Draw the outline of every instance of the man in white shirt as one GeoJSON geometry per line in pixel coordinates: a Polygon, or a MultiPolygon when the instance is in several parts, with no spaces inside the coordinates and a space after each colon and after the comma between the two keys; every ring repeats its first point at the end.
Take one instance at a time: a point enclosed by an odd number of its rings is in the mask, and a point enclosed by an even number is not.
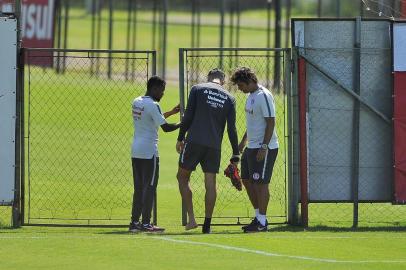
{"type": "Polygon", "coordinates": [[[132,111],[134,127],[134,136],[132,146],[132,163],[134,186],[132,213],[131,222],[129,227],[129,231],[134,232],[142,231],[151,232],[161,232],[165,229],[155,226],[150,223],[152,208],[159,175],[158,133],[159,126],[166,132],[170,132],[179,128],[180,124],[168,124],[165,119],[170,116],[179,112],[179,106],[177,106],[170,111],[162,114],[159,103],[164,94],[166,82],[158,76],[153,76],[148,81],[146,95],[135,98],[132,105],[132,111]],[[142,219],[140,223],[140,219],[142,215],[142,219]]]}
{"type": "Polygon", "coordinates": [[[258,80],[254,72],[248,68],[243,67],[236,70],[230,80],[239,87],[237,88],[248,95],[245,107],[247,130],[239,145],[240,152],[244,149],[241,161],[241,177],[249,198],[255,211],[255,217],[249,225],[243,227],[244,232],[263,232],[267,231],[268,222],[266,218],[266,214],[270,196],[269,191],[269,184],[271,179],[273,168],[277,155],[279,146],[275,126],[275,106],[273,97],[270,91],[264,87],[258,84],[258,80]],[[247,148],[244,148],[248,142],[247,148]]]}

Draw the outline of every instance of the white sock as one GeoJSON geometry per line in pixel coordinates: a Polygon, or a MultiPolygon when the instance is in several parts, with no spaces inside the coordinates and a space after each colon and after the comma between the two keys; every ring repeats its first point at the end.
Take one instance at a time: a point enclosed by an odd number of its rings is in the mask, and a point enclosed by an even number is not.
{"type": "Polygon", "coordinates": [[[258,220],[259,210],[260,209],[254,209],[255,211],[255,216],[258,220]]]}
{"type": "Polygon", "coordinates": [[[262,226],[265,226],[266,224],[266,215],[258,214],[258,217],[257,218],[259,222],[260,222],[262,226]]]}

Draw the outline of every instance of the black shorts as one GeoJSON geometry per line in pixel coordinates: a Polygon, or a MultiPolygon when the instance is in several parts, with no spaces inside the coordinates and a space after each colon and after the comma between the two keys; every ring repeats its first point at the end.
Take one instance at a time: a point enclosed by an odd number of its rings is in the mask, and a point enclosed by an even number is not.
{"type": "Polygon", "coordinates": [[[253,149],[245,148],[241,160],[241,178],[243,179],[250,180],[254,182],[265,184],[269,184],[272,176],[273,169],[278,152],[278,148],[274,149],[268,149],[265,159],[259,162],[256,160],[256,156],[259,149],[253,149]]]}
{"type": "Polygon", "coordinates": [[[219,171],[221,156],[221,152],[220,150],[197,144],[191,143],[185,143],[184,149],[180,155],[179,160],[179,167],[189,171],[194,171],[200,162],[203,172],[208,173],[218,173],[219,171]]]}

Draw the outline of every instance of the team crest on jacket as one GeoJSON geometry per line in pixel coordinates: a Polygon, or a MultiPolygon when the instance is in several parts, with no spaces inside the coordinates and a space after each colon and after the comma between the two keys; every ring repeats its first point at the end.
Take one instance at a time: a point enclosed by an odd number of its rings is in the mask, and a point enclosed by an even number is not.
{"type": "Polygon", "coordinates": [[[254,173],[253,176],[254,181],[255,180],[259,180],[260,176],[259,173],[254,173]]]}

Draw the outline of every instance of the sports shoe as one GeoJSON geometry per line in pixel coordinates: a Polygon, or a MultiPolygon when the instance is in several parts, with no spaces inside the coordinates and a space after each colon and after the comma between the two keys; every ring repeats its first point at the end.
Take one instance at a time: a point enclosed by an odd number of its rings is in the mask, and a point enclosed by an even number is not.
{"type": "Polygon", "coordinates": [[[268,223],[266,220],[266,225],[264,226],[259,222],[256,224],[251,225],[251,224],[244,229],[244,233],[250,233],[263,232],[267,232],[268,230],[268,223]]]}
{"type": "Polygon", "coordinates": [[[239,170],[237,166],[235,164],[231,163],[230,163],[224,171],[224,175],[229,178],[230,178],[232,185],[239,191],[243,190],[242,189],[242,183],[241,178],[239,174],[239,170]]]}
{"type": "Polygon", "coordinates": [[[162,228],[161,228],[152,224],[142,224],[142,231],[144,232],[157,233],[162,232],[166,229],[162,228]]]}
{"type": "Polygon", "coordinates": [[[247,225],[242,226],[241,229],[244,230],[245,230],[245,228],[249,227],[247,226],[252,226],[260,222],[258,220],[255,216],[254,219],[252,219],[251,223],[247,225]]]}
{"type": "Polygon", "coordinates": [[[138,232],[142,231],[142,227],[140,222],[136,222],[132,221],[129,225],[129,232],[138,232]]]}

